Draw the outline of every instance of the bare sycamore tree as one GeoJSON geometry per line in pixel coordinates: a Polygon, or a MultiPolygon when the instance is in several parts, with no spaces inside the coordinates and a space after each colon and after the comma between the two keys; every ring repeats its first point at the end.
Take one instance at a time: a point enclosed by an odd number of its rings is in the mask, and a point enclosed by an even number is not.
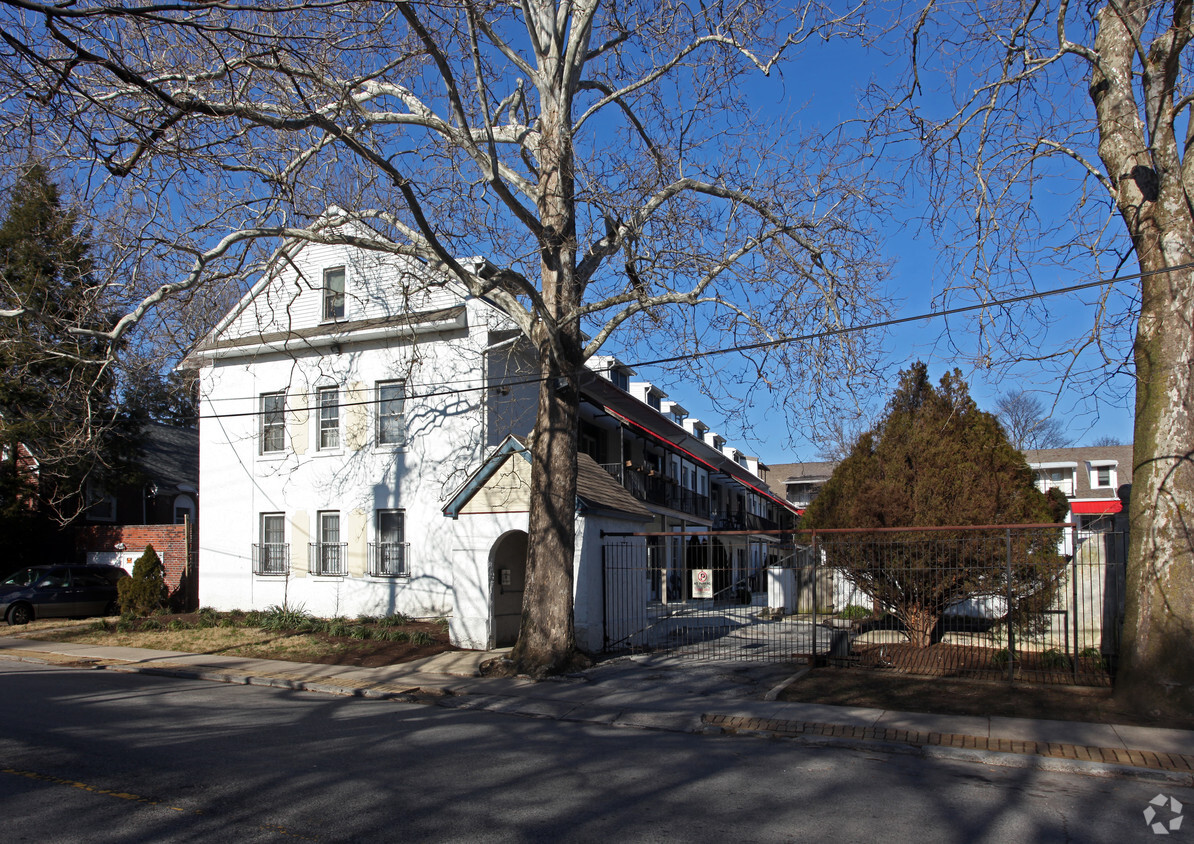
{"type": "MultiPolygon", "coordinates": [[[[877,125],[879,133],[911,133],[935,204],[931,225],[958,249],[953,252],[958,288],[999,294],[1031,290],[1033,274],[1049,287],[1063,268],[1082,267],[1086,276],[1109,275],[1134,261],[1140,280],[1111,288],[1100,300],[1096,326],[1077,344],[1099,354],[1106,365],[1135,371],[1136,415],[1128,598],[1120,692],[1153,707],[1188,711],[1194,703],[1194,534],[1190,520],[1194,505],[1194,209],[1186,176],[1194,89],[1191,77],[1191,0],[1125,0],[1079,4],[1050,0],[1043,2],[925,4],[901,25],[911,57],[903,87],[888,100],[877,125]],[[1115,335],[1136,329],[1130,345],[1115,335]]],[[[1054,316],[1048,302],[1026,311],[988,312],[981,324],[982,338],[995,351],[1014,347],[1016,356],[1045,362],[1049,351],[1036,346],[1040,329],[1054,316]]],[[[1066,377],[1074,377],[1078,347],[1059,351],[1066,377]]]]}
{"type": "MultiPolygon", "coordinates": [[[[579,367],[618,331],[671,352],[761,341],[864,321],[883,310],[872,289],[880,277],[858,220],[872,209],[857,171],[822,157],[813,140],[776,130],[746,95],[746,85],[776,71],[803,40],[844,32],[850,21],[814,3],[608,4],[597,2],[342,2],[141,4],[129,9],[87,0],[67,5],[4,1],[2,72],[11,138],[54,149],[107,205],[129,215],[125,233],[154,263],[122,319],[102,337],[115,343],[162,308],[248,274],[277,238],[340,243],[410,257],[504,313],[535,348],[540,370],[523,628],[513,655],[517,669],[540,672],[564,669],[573,658],[572,583],[579,367]]],[[[855,334],[746,360],[760,382],[786,362],[797,368],[806,392],[850,385],[866,341],[855,334]]]]}
{"type": "Polygon", "coordinates": [[[1057,448],[1067,446],[1069,442],[1063,425],[1057,420],[1052,418],[1041,400],[1022,390],[1014,390],[1003,394],[996,400],[995,415],[1013,446],[1018,450],[1057,448]]]}

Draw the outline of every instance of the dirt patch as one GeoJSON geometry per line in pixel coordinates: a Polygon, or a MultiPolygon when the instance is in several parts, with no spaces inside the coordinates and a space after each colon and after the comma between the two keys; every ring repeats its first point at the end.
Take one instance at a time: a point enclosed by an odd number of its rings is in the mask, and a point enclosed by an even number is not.
{"type": "Polygon", "coordinates": [[[1018,681],[1104,687],[1111,687],[1111,677],[1105,660],[1096,654],[1073,657],[1055,650],[1035,651],[1018,651],[1012,661],[1006,649],[940,643],[922,647],[906,643],[856,644],[847,662],[858,667],[873,669],[886,669],[916,675],[939,677],[963,677],[995,681],[1008,679],[1009,673],[1018,681]]]}
{"type": "Polygon", "coordinates": [[[958,677],[917,677],[889,669],[829,668],[816,668],[780,693],[779,699],[785,701],[871,708],[948,715],[996,716],[1189,729],[1194,729],[1194,716],[1165,719],[1146,715],[1127,708],[1112,698],[1111,689],[1049,684],[1036,684],[958,677]]]}

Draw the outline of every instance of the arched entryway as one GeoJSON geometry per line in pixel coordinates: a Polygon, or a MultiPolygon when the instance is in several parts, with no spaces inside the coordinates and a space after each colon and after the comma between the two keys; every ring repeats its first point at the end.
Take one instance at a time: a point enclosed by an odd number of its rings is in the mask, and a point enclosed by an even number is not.
{"type": "Polygon", "coordinates": [[[522,605],[525,579],[528,537],[524,531],[510,531],[496,540],[491,553],[491,568],[493,579],[491,592],[494,624],[494,646],[499,647],[512,646],[516,641],[521,623],[522,605]]]}

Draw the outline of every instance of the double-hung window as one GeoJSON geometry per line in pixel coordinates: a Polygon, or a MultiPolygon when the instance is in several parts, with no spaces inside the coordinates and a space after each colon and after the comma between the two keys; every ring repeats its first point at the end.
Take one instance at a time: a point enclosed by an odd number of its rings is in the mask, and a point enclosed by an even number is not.
{"type": "Polygon", "coordinates": [[[378,510],[376,514],[377,541],[371,546],[369,574],[378,577],[405,577],[410,575],[409,565],[408,546],[405,540],[405,531],[404,527],[405,515],[403,510],[378,510]]]}
{"type": "Polygon", "coordinates": [[[403,422],[404,406],[404,382],[400,381],[378,382],[376,389],[377,421],[377,441],[379,445],[400,446],[404,445],[404,426],[403,422]]]}
{"type": "Polygon", "coordinates": [[[284,413],[285,396],[283,392],[261,394],[259,401],[260,431],[260,453],[265,454],[282,452],[284,448],[285,420],[284,413]]]}
{"type": "Polygon", "coordinates": [[[340,409],[339,390],[334,387],[318,389],[317,394],[319,414],[318,431],[318,450],[331,450],[340,448],[340,409]]]}
{"type": "Polygon", "coordinates": [[[324,270],[323,300],[322,317],[324,321],[343,319],[345,315],[345,267],[337,267],[324,270]]]}

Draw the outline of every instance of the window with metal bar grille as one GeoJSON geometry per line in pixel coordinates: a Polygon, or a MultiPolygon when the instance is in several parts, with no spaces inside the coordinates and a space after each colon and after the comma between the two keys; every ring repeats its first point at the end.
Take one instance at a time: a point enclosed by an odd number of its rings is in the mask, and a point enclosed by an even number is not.
{"type": "Polygon", "coordinates": [[[310,569],[312,574],[328,576],[344,576],[347,572],[347,544],[340,541],[340,515],[338,511],[324,511],[319,514],[319,542],[310,544],[310,569]]]}
{"type": "Polygon", "coordinates": [[[253,572],[258,575],[285,575],[289,567],[289,545],[284,541],[285,523],[284,515],[279,513],[263,513],[260,517],[260,543],[253,545],[253,572]]]}
{"type": "Polygon", "coordinates": [[[404,510],[378,510],[376,516],[377,537],[378,541],[370,544],[369,563],[369,574],[378,577],[409,577],[409,545],[404,538],[404,529],[405,515],[404,510]]]}

